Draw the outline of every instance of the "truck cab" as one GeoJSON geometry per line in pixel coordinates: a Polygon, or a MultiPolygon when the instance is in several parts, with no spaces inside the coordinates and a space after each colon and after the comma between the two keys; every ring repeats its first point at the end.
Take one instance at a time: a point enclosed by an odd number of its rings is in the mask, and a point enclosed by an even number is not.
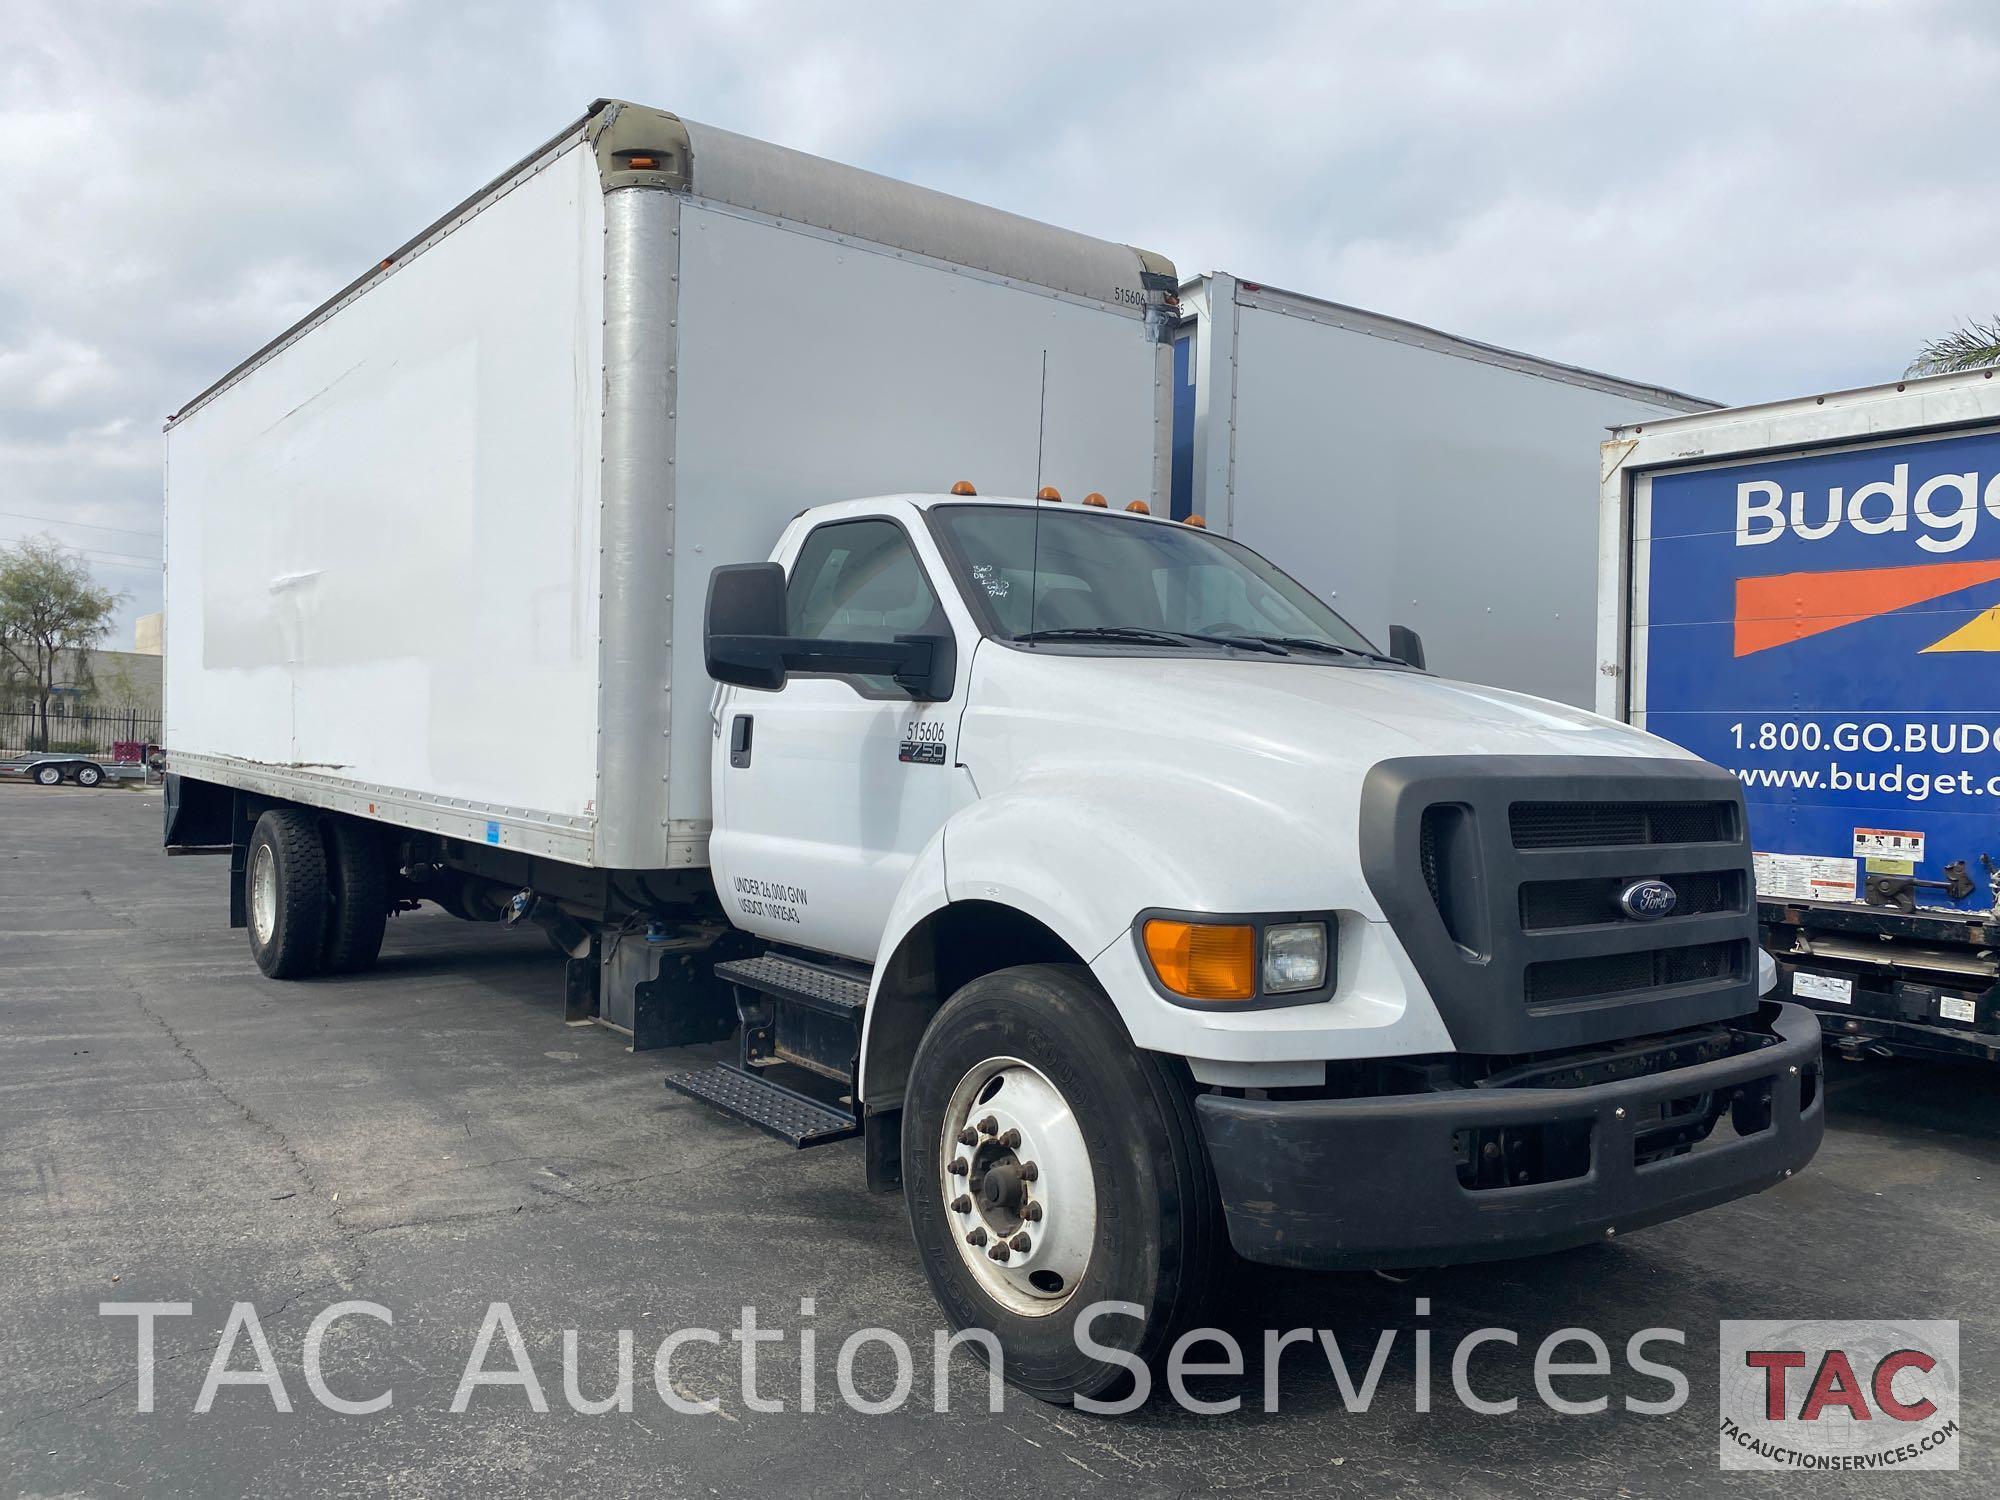
{"type": "Polygon", "coordinates": [[[1750,861],[1738,781],[1672,745],[1593,713],[1436,677],[1376,646],[1271,561],[1207,529],[1088,499],[995,499],[957,490],[824,504],[793,519],[768,562],[717,567],[709,584],[705,654],[714,689],[710,865],[723,913],[759,950],[721,966],[742,1008],[740,1059],[667,1081],[801,1142],[861,1132],[874,1185],[901,1183],[928,1278],[953,1322],[997,1334],[1014,1382],[1046,1395],[1102,1392],[1125,1366],[1081,1353],[1072,1326],[1096,1303],[1138,1307],[1093,1329],[1101,1344],[1151,1361],[1190,1323],[1225,1245],[1251,1260],[1296,1266],[1437,1264],[1535,1253],[1608,1237],[1769,1186],[1805,1164],[1821,1139],[1817,1027],[1798,1007],[1760,1002],[1750,861]]]}

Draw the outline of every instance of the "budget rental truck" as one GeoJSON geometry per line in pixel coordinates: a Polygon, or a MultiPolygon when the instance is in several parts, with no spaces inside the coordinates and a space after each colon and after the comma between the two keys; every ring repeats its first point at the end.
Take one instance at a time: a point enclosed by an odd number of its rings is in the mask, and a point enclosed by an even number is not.
{"type": "Polygon", "coordinates": [[[1009,1380],[1047,1398],[1103,1393],[1191,1326],[1227,1252],[1284,1266],[1423,1265],[1529,1254],[1608,1238],[1773,1185],[1809,1160],[1822,1133],[1817,1024],[1799,1007],[1760,1000],[1742,787],[1677,746],[1582,710],[1429,675],[1407,631],[1393,657],[1257,550],[1169,514],[1174,271],[1165,261],[648,110],[605,103],[196,398],[168,426],[168,846],[227,854],[231,917],[272,979],[365,970],[392,914],[428,902],[467,919],[536,924],[568,954],[566,1006],[677,1058],[669,1085],[798,1147],[854,1137],[867,1185],[903,1191],[920,1261],[949,1323],[995,1334],[1009,1380]]]}
{"type": "Polygon", "coordinates": [[[1995,868],[2000,855],[2000,380],[1988,369],[1619,427],[1603,445],[1600,707],[1734,771],[1745,792],[1763,937],[1789,996],[1816,1010],[1841,1050],[2000,1058],[1995,868]]]}

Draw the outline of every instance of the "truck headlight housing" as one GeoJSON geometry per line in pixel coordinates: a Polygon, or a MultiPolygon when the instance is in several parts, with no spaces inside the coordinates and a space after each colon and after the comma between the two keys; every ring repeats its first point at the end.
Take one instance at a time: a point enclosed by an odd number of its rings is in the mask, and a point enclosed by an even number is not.
{"type": "Polygon", "coordinates": [[[1320,989],[1326,981],[1328,952],[1327,927],[1324,922],[1272,924],[1263,930],[1261,969],[1261,990],[1267,994],[1285,994],[1320,989]]]}
{"type": "Polygon", "coordinates": [[[1158,910],[1142,914],[1133,927],[1155,987],[1172,1000],[1202,1004],[1298,1003],[1327,997],[1333,978],[1333,922],[1331,916],[1216,917],[1158,910]]]}

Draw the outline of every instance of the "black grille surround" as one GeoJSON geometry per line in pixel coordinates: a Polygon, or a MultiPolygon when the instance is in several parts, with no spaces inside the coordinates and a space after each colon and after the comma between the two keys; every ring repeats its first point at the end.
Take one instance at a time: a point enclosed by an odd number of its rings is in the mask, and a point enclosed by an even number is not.
{"type": "Polygon", "coordinates": [[[1364,781],[1361,816],[1362,872],[1463,1053],[1501,1055],[1546,1051],[1696,1026],[1747,1014],[1756,1008],[1755,912],[1740,783],[1729,773],[1699,760],[1553,756],[1442,756],[1379,762],[1364,781]],[[1672,916],[1646,921],[1625,917],[1616,895],[1635,879],[1665,880],[1680,898],[1672,916]]]}

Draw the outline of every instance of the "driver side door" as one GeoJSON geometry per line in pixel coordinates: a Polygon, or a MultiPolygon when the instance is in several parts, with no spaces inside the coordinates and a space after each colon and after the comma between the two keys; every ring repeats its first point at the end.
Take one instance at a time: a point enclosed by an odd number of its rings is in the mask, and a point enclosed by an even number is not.
{"type": "Polygon", "coordinates": [[[955,643],[952,697],[944,702],[917,701],[890,677],[858,674],[792,674],[774,693],[730,686],[720,694],[710,857],[722,903],[738,926],[769,939],[872,962],[891,907],[917,856],[954,810],[972,800],[969,779],[956,767],[956,747],[975,636],[928,536],[886,515],[822,521],[805,534],[788,566],[787,635],[806,639],[887,641],[904,634],[946,635],[955,643]]]}

